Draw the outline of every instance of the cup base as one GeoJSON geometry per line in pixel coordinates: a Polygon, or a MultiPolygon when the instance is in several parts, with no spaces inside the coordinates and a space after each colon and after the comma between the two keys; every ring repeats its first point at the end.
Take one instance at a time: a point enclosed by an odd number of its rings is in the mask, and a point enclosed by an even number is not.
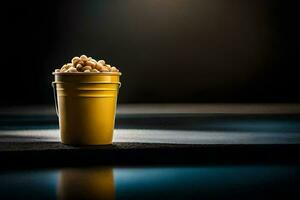
{"type": "Polygon", "coordinates": [[[96,144],[92,143],[94,144],[86,144],[76,143],[72,143],[60,142],[64,145],[70,146],[81,147],[96,146],[108,146],[114,144],[112,143],[104,143],[98,144],[100,143],[96,144]]]}

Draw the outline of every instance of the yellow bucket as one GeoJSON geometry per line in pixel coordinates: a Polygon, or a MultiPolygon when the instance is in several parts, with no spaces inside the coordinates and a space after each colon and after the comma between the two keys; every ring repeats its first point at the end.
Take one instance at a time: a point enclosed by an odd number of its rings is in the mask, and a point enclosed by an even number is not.
{"type": "Polygon", "coordinates": [[[59,118],[59,122],[61,138],[62,143],[72,145],[103,145],[112,143],[116,109],[118,92],[120,86],[120,82],[119,80],[121,73],[117,72],[108,72],[106,73],[53,73],[55,76],[55,80],[52,84],[54,90],[56,109],[59,118]]]}

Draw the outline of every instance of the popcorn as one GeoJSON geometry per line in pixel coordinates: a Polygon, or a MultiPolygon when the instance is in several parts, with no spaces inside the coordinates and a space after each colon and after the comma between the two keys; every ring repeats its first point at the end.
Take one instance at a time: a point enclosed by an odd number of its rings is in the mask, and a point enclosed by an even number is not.
{"type": "Polygon", "coordinates": [[[84,66],[82,69],[83,71],[88,70],[92,70],[92,67],[90,66],[84,66]]]}
{"type": "Polygon", "coordinates": [[[74,66],[73,65],[72,63],[71,63],[69,63],[66,65],[68,69],[74,66]]]}
{"type": "Polygon", "coordinates": [[[71,67],[66,71],[69,72],[78,72],[76,68],[75,67],[71,67]]]}
{"type": "Polygon", "coordinates": [[[97,61],[103,65],[105,65],[105,61],[103,60],[101,60],[97,61]]]}
{"type": "Polygon", "coordinates": [[[94,59],[90,59],[90,61],[91,61],[95,63],[96,63],[98,62],[94,59]]]}
{"type": "Polygon", "coordinates": [[[55,69],[55,72],[58,73],[62,72],[65,73],[92,73],[111,72],[119,72],[119,70],[114,66],[112,66],[105,62],[105,60],[96,60],[91,57],[87,57],[86,55],[81,55],[80,57],[76,57],[78,56],[72,58],[71,63],[64,64],[60,69],[55,69]]]}
{"type": "Polygon", "coordinates": [[[109,69],[105,67],[103,67],[102,70],[102,72],[109,72],[109,69]]]}
{"type": "Polygon", "coordinates": [[[119,71],[116,67],[112,66],[114,67],[111,67],[111,71],[114,72],[118,72],[119,71]]]}
{"type": "Polygon", "coordinates": [[[81,55],[80,58],[80,60],[84,61],[84,62],[88,61],[88,57],[85,55],[81,55]]]}
{"type": "Polygon", "coordinates": [[[86,65],[91,66],[93,69],[97,63],[90,60],[89,59],[86,63],[86,65]]]}
{"type": "Polygon", "coordinates": [[[71,61],[74,66],[78,65],[77,64],[81,59],[78,57],[74,57],[71,61]]]}
{"type": "Polygon", "coordinates": [[[76,68],[78,71],[82,71],[83,65],[82,64],[78,64],[77,63],[76,68]]]}

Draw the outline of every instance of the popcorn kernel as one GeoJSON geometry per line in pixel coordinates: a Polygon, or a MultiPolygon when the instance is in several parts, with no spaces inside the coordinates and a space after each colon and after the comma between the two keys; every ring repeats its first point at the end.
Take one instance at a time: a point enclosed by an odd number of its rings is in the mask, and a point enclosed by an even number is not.
{"type": "Polygon", "coordinates": [[[76,65],[80,60],[80,58],[78,57],[74,57],[71,61],[74,66],[76,66],[76,65]]]}
{"type": "Polygon", "coordinates": [[[92,67],[90,66],[84,66],[82,69],[83,71],[88,70],[92,70],[92,67]]]}
{"type": "Polygon", "coordinates": [[[78,72],[76,68],[74,67],[72,67],[68,69],[67,72],[78,72]]]}
{"type": "Polygon", "coordinates": [[[105,61],[103,60],[101,60],[97,61],[103,65],[105,65],[105,61]]]}
{"type": "Polygon", "coordinates": [[[81,55],[80,58],[80,60],[84,61],[84,62],[88,61],[88,57],[85,55],[81,55]]]}

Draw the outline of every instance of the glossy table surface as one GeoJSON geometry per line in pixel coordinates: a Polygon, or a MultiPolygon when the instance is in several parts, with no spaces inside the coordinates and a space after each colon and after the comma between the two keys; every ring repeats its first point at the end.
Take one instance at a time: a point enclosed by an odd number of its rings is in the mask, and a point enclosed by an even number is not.
{"type": "Polygon", "coordinates": [[[193,198],[201,199],[272,199],[276,198],[289,199],[299,199],[300,165],[216,165],[208,166],[195,165],[191,166],[168,166],[110,167],[106,166],[82,168],[36,169],[32,169],[13,171],[0,171],[0,191],[1,199],[195,199],[193,198]]]}
{"type": "Polygon", "coordinates": [[[300,177],[300,161],[298,152],[300,148],[300,115],[296,113],[160,113],[152,113],[142,114],[137,112],[118,114],[116,121],[116,127],[113,145],[96,147],[77,147],[62,145],[59,141],[59,133],[56,116],[36,114],[30,115],[0,115],[0,159],[1,163],[0,180],[0,196],[6,199],[83,199],[88,198],[93,199],[177,199],[208,198],[265,199],[279,197],[283,199],[299,199],[300,177]]]}

